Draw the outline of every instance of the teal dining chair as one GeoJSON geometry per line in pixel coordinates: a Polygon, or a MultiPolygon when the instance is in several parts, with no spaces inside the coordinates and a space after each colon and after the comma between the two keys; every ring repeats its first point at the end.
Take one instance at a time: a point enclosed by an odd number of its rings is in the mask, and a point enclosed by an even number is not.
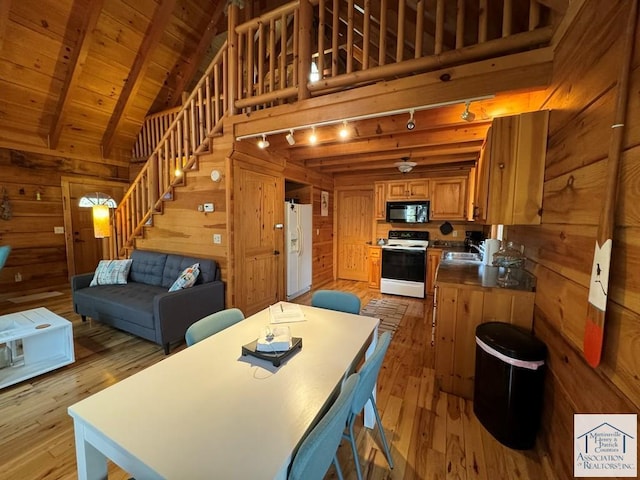
{"type": "Polygon", "coordinates": [[[318,290],[312,295],[311,306],[349,313],[359,314],[361,305],[360,299],[354,294],[336,290],[318,290]]]}
{"type": "Polygon", "coordinates": [[[4,266],[11,250],[11,247],[7,245],[3,246],[0,246],[0,271],[4,266]]]}
{"type": "Polygon", "coordinates": [[[371,401],[380,435],[389,466],[393,469],[393,461],[389,447],[375,401],[373,391],[375,387],[378,375],[391,340],[391,336],[389,332],[384,332],[380,337],[372,355],[367,359],[358,372],[360,376],[360,380],[356,389],[347,422],[347,431],[343,436],[350,441],[352,449],[358,480],[362,480],[362,473],[356,446],[356,441],[354,433],[354,423],[357,416],[362,411],[369,400],[371,401]]]}
{"type": "Polygon", "coordinates": [[[191,325],[187,330],[185,334],[185,339],[188,347],[196,343],[244,319],[244,315],[242,311],[236,308],[229,308],[206,316],[191,325]]]}
{"type": "Polygon", "coordinates": [[[345,425],[359,380],[359,374],[354,373],[343,383],[339,396],[319,422],[306,437],[301,444],[295,456],[287,480],[322,480],[331,464],[334,464],[339,479],[344,480],[337,457],[337,450],[340,444],[345,425]]]}

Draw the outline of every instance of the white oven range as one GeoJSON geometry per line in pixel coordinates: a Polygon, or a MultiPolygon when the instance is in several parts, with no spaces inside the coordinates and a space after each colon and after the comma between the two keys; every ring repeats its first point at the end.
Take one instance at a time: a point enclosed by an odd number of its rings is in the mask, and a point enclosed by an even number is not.
{"type": "Polygon", "coordinates": [[[424,231],[398,230],[390,230],[386,245],[382,245],[382,260],[381,264],[382,270],[380,286],[383,293],[421,298],[425,298],[426,260],[426,250],[428,245],[429,233],[424,231]]]}

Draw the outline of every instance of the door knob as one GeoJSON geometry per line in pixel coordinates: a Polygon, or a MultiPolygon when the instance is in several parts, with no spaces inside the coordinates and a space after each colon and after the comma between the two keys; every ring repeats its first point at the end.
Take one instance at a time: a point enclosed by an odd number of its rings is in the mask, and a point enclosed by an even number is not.
{"type": "Polygon", "coordinates": [[[277,250],[274,250],[274,255],[278,255],[281,253],[277,250]]]}
{"type": "Polygon", "coordinates": [[[281,223],[277,223],[279,224],[275,224],[274,227],[276,229],[283,229],[284,227],[285,226],[281,223]]]}

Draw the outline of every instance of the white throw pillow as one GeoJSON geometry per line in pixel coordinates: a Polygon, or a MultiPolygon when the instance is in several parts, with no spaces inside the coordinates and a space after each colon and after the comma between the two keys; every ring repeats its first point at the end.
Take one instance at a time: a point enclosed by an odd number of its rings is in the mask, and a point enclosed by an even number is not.
{"type": "Polygon", "coordinates": [[[94,276],[90,284],[90,287],[104,285],[127,284],[128,275],[131,267],[132,259],[127,259],[125,260],[101,260],[94,274],[94,276]]]}
{"type": "Polygon", "coordinates": [[[184,270],[172,285],[169,289],[169,292],[188,288],[194,285],[200,272],[199,267],[199,263],[195,263],[184,270]]]}

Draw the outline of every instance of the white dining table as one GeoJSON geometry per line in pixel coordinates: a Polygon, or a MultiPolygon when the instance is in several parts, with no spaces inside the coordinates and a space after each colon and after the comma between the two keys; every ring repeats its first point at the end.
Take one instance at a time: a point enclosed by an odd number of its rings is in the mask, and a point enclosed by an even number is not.
{"type": "MultiPolygon", "coordinates": [[[[305,321],[288,323],[292,336],[302,338],[302,348],[276,368],[269,361],[241,355],[241,347],[257,338],[270,319],[268,308],[180,352],[69,407],[68,411],[74,422],[78,476],[80,480],[107,479],[107,458],[138,480],[157,479],[284,479],[296,449],[333,400],[346,376],[356,369],[358,362],[374,350],[379,319],[306,306],[301,306],[305,321]]],[[[365,425],[371,428],[374,422],[373,411],[365,411],[365,425]]]]}

